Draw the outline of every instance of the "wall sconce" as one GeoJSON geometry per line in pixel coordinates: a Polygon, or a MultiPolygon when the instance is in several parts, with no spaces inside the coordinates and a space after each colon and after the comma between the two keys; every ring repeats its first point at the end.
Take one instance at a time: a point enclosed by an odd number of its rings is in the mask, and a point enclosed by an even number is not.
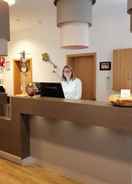
{"type": "Polygon", "coordinates": [[[53,73],[56,73],[56,71],[58,67],[53,61],[52,62],[48,53],[42,53],[42,60],[45,62],[47,62],[52,65],[54,70],[53,69],[53,73]]]}

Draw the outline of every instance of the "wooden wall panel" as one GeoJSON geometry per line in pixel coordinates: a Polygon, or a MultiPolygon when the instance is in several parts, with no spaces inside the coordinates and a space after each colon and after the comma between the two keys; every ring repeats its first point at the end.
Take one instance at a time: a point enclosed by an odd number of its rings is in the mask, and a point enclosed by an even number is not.
{"type": "Polygon", "coordinates": [[[132,91],[132,49],[118,49],[113,51],[113,90],[119,91],[121,89],[131,89],[132,91]]]}

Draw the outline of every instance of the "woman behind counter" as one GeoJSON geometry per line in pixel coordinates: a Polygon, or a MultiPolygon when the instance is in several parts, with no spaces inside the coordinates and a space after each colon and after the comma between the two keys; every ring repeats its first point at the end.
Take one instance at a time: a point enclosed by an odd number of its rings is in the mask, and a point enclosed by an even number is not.
{"type": "Polygon", "coordinates": [[[67,66],[64,66],[62,74],[62,86],[64,93],[64,95],[66,99],[77,100],[81,99],[82,95],[82,83],[80,79],[74,77],[73,70],[71,66],[69,65],[65,65],[67,66]]]}

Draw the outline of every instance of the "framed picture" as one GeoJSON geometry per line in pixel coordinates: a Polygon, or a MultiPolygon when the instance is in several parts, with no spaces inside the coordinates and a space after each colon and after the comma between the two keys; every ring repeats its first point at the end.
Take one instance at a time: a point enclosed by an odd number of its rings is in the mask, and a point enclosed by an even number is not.
{"type": "Polygon", "coordinates": [[[103,62],[100,62],[100,70],[103,71],[107,71],[111,70],[111,62],[107,61],[103,62]]]}

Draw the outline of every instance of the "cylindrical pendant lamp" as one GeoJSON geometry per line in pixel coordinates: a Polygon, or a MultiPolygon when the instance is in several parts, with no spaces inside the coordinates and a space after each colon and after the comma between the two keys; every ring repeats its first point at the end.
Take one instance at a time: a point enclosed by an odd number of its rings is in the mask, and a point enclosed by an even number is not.
{"type": "Polygon", "coordinates": [[[80,23],[74,22],[76,23],[67,23],[62,26],[60,30],[60,35],[61,47],[71,49],[84,49],[89,47],[89,27],[87,23],[80,23]]]}
{"type": "Polygon", "coordinates": [[[57,9],[57,25],[60,29],[60,33],[61,47],[71,49],[81,49],[88,48],[89,46],[89,29],[92,24],[92,5],[94,5],[96,1],[94,0],[57,0],[53,3],[56,5],[57,9]]]}
{"type": "Polygon", "coordinates": [[[128,14],[130,14],[130,30],[132,33],[132,0],[128,0],[127,9],[128,14]]]}
{"type": "Polygon", "coordinates": [[[8,42],[10,39],[10,33],[9,18],[9,7],[8,3],[2,0],[0,0],[0,55],[6,56],[7,54],[8,56],[8,42]]]}

